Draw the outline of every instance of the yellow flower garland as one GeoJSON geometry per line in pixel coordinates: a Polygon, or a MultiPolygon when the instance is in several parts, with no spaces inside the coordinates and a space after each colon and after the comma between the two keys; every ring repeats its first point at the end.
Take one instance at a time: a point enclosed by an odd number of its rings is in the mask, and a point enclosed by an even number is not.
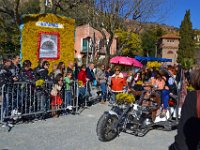
{"type": "Polygon", "coordinates": [[[147,62],[147,67],[149,68],[153,68],[153,67],[157,68],[161,67],[162,64],[160,62],[154,61],[152,62],[147,62]]]}
{"type": "Polygon", "coordinates": [[[130,104],[135,102],[135,98],[132,94],[124,93],[120,93],[116,95],[116,103],[120,105],[123,104],[130,104]]]}
{"type": "MultiPolygon", "coordinates": [[[[23,20],[24,26],[21,33],[22,39],[21,48],[22,62],[27,59],[31,61],[32,63],[32,68],[36,67],[38,64],[38,51],[39,33],[41,32],[58,33],[60,36],[60,58],[58,59],[52,60],[48,60],[52,66],[52,64],[57,64],[61,61],[62,61],[67,65],[69,61],[74,61],[74,29],[75,31],[74,24],[74,19],[67,18],[63,16],[58,16],[54,14],[30,14],[32,15],[27,15],[23,16],[23,20]],[[54,28],[48,27],[36,26],[36,22],[40,22],[38,21],[42,22],[57,23],[62,24],[64,28],[54,28]]],[[[50,72],[51,70],[51,65],[50,67],[50,72]]]]}

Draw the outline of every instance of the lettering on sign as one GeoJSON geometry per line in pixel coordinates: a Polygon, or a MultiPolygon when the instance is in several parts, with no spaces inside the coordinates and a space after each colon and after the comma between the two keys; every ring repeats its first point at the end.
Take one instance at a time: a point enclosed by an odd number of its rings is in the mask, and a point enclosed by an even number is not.
{"type": "Polygon", "coordinates": [[[36,21],[36,26],[46,27],[53,28],[64,28],[64,26],[63,25],[58,23],[54,23],[44,22],[38,21],[37,23],[36,21]]]}

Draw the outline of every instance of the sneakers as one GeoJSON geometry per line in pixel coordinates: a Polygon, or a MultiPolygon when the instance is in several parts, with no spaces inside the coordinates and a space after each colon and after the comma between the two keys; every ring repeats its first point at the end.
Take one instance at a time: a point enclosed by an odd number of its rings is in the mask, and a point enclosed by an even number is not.
{"type": "Polygon", "coordinates": [[[15,120],[16,120],[21,117],[18,117],[22,115],[20,114],[22,113],[18,112],[19,111],[15,109],[11,111],[11,117],[15,120]]]}
{"type": "Polygon", "coordinates": [[[106,104],[106,101],[105,100],[101,100],[100,104],[106,104]]]}
{"type": "Polygon", "coordinates": [[[7,123],[2,125],[3,128],[10,127],[11,129],[14,125],[11,123],[7,122],[7,123]]]}
{"type": "Polygon", "coordinates": [[[20,111],[19,113],[18,110],[15,109],[11,111],[11,116],[13,116],[17,115],[17,116],[21,115],[20,111]]]}
{"type": "Polygon", "coordinates": [[[69,106],[68,105],[66,109],[71,111],[73,107],[70,105],[69,106]]]}

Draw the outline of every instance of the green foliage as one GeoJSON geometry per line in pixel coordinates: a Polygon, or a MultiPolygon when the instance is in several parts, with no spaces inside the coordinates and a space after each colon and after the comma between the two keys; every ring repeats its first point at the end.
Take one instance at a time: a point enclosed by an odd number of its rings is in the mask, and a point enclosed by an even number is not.
{"type": "Polygon", "coordinates": [[[117,35],[119,40],[118,39],[119,44],[118,42],[119,45],[118,45],[122,55],[139,55],[137,54],[141,55],[142,53],[142,49],[141,45],[142,43],[140,38],[136,33],[120,30],[118,30],[114,33],[117,35]]]}
{"type": "Polygon", "coordinates": [[[40,10],[39,4],[39,0],[28,0],[30,1],[25,1],[20,5],[19,10],[20,12],[18,13],[23,14],[34,14],[39,12],[40,10]]]}
{"type": "Polygon", "coordinates": [[[192,28],[192,24],[190,20],[190,10],[187,10],[183,20],[180,27],[180,37],[181,37],[179,46],[178,55],[178,63],[181,63],[184,67],[189,68],[194,64],[194,60],[193,62],[194,56],[194,51],[195,47],[194,40],[194,34],[192,28]]]}
{"type": "Polygon", "coordinates": [[[145,30],[141,35],[142,45],[143,50],[147,52],[149,56],[155,56],[155,46],[157,45],[155,45],[158,41],[160,37],[164,34],[166,33],[162,30],[162,28],[158,26],[152,26],[146,29],[145,30]]]}
{"type": "MultiPolygon", "coordinates": [[[[0,38],[1,36],[0,43],[0,47],[1,55],[14,54],[19,54],[20,46],[20,32],[19,27],[13,13],[14,9],[14,5],[11,0],[10,2],[9,0],[5,3],[3,0],[0,4],[0,5],[4,5],[6,12],[7,13],[1,13],[0,16],[0,38]]],[[[21,1],[21,2],[18,9],[19,10],[19,14],[20,16],[24,14],[38,13],[39,11],[39,1],[37,0],[31,0],[27,1],[21,1]]]]}
{"type": "Polygon", "coordinates": [[[182,67],[188,69],[190,69],[193,65],[195,63],[194,59],[190,58],[182,58],[181,63],[182,67]]]}

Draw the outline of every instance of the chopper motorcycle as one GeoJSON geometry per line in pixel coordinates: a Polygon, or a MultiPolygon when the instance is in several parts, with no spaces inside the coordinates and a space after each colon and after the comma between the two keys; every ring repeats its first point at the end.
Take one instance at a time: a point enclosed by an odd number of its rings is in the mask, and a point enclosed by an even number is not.
{"type": "Polygon", "coordinates": [[[118,100],[116,98],[116,104],[111,107],[111,110],[104,112],[103,114],[98,121],[96,129],[97,135],[100,141],[107,142],[105,141],[110,141],[114,139],[118,136],[119,136],[121,132],[123,132],[137,136],[141,137],[146,135],[150,130],[155,129],[159,129],[163,130],[168,131],[172,130],[176,128],[178,124],[178,119],[173,117],[175,115],[177,106],[177,96],[173,95],[170,96],[169,105],[168,109],[165,116],[160,117],[162,106],[160,105],[160,101],[159,96],[156,91],[152,90],[144,90],[140,92],[140,94],[139,99],[134,100],[134,97],[130,97],[133,99],[131,100],[126,100],[126,96],[122,96],[122,99],[118,100]]]}

